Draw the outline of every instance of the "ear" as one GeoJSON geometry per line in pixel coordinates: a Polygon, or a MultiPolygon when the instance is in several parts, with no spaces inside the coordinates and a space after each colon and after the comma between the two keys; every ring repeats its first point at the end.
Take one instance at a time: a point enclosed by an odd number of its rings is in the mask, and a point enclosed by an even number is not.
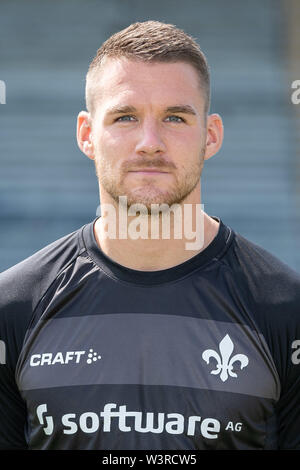
{"type": "Polygon", "coordinates": [[[217,114],[212,114],[207,117],[207,130],[206,149],[204,158],[205,160],[216,154],[222,146],[224,133],[223,123],[221,117],[217,114]]]}
{"type": "Polygon", "coordinates": [[[94,160],[94,152],[92,140],[91,127],[91,118],[90,114],[86,111],[82,111],[78,114],[77,121],[77,142],[80,149],[88,158],[94,160]]]}

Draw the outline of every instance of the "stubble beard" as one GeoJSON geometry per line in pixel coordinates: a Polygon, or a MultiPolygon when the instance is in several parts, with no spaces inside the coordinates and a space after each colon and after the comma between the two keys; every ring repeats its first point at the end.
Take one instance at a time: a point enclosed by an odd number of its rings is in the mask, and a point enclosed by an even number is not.
{"type": "MultiPolygon", "coordinates": [[[[197,186],[199,182],[203,166],[205,149],[202,149],[199,158],[195,164],[191,167],[184,174],[179,177],[175,173],[175,183],[165,190],[159,187],[159,182],[146,182],[138,187],[130,189],[124,180],[126,177],[126,173],[116,177],[111,169],[108,165],[97,163],[97,159],[95,159],[95,168],[100,188],[102,188],[112,199],[117,207],[126,204],[123,208],[128,210],[133,204],[141,204],[145,207],[150,215],[153,205],[165,205],[166,209],[174,204],[182,204],[185,200],[197,186]],[[125,199],[119,198],[126,195],[125,199]]],[[[163,208],[160,210],[163,212],[163,208]]]]}

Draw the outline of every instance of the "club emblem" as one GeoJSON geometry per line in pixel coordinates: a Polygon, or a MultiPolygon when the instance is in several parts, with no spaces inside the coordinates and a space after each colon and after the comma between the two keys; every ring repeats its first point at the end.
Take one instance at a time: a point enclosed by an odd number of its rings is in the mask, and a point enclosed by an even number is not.
{"type": "Polygon", "coordinates": [[[249,361],[247,356],[243,354],[238,354],[232,355],[234,349],[234,345],[229,335],[227,333],[226,335],[219,344],[219,353],[212,349],[208,349],[204,351],[202,355],[202,358],[208,365],[212,357],[216,360],[216,369],[212,370],[210,373],[214,375],[220,374],[220,378],[224,383],[229,377],[237,377],[237,374],[233,371],[233,367],[234,363],[239,362],[240,364],[240,369],[242,369],[248,365],[249,361]]]}

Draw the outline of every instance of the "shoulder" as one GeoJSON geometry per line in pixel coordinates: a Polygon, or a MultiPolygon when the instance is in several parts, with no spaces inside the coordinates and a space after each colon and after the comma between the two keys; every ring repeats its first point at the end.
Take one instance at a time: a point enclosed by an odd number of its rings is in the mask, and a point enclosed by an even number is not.
{"type": "Polygon", "coordinates": [[[8,269],[0,274],[0,337],[2,341],[14,343],[18,350],[22,343],[27,329],[29,325],[34,311],[39,301],[60,272],[71,263],[85,249],[82,245],[80,236],[81,228],[51,243],[24,260],[8,269]]]}
{"type": "Polygon", "coordinates": [[[247,239],[238,233],[234,233],[233,240],[227,257],[225,262],[238,277],[240,277],[240,282],[245,281],[247,289],[254,296],[254,300],[262,306],[274,307],[278,306],[282,307],[289,304],[291,308],[296,308],[299,315],[300,313],[300,274],[267,250],[247,239]]]}
{"type": "Polygon", "coordinates": [[[78,255],[80,251],[79,234],[79,230],[75,231],[51,243],[24,260],[8,269],[0,274],[0,309],[4,302],[17,299],[25,301],[31,299],[33,306],[54,277],[78,255]]]}
{"type": "Polygon", "coordinates": [[[299,356],[299,351],[293,351],[300,343],[300,275],[277,257],[265,249],[234,232],[231,245],[222,262],[227,265],[234,283],[246,299],[247,311],[258,333],[263,335],[271,353],[281,380],[282,386],[293,383],[299,374],[298,367],[291,360],[293,352],[299,356]],[[292,377],[291,382],[286,377],[292,377]]]}

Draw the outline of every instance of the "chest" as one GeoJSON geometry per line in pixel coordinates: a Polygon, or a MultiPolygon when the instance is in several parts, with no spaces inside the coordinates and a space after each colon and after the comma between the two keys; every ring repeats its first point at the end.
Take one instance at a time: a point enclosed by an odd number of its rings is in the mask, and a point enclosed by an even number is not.
{"type": "Polygon", "coordinates": [[[124,448],[229,448],[240,445],[246,449],[253,440],[253,446],[261,446],[265,438],[267,422],[273,415],[273,406],[278,398],[278,381],[275,368],[262,337],[245,325],[204,319],[191,316],[141,313],[100,314],[54,318],[39,324],[29,333],[18,365],[17,380],[29,410],[29,434],[33,446],[40,445],[46,448],[77,448],[78,444],[84,448],[114,448],[119,445],[124,448]]]}

